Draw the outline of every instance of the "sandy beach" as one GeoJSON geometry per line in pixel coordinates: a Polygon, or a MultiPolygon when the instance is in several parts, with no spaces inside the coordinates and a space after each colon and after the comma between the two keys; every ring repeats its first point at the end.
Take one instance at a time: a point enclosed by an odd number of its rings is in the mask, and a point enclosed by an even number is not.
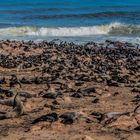
{"type": "Polygon", "coordinates": [[[99,44],[92,42],[82,45],[77,45],[73,43],[69,43],[63,42],[59,44],[55,44],[55,42],[48,42],[44,41],[39,43],[35,43],[31,41],[27,42],[15,41],[10,41],[0,41],[0,124],[0,139],[3,140],[105,140],[138,140],[140,136],[140,109],[139,105],[140,99],[140,50],[138,46],[127,43],[106,41],[105,43],[99,44]]]}

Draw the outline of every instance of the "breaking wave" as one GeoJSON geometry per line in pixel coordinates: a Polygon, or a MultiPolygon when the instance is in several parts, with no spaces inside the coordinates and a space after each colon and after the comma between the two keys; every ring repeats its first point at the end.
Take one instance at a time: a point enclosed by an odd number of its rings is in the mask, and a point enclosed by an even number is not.
{"type": "Polygon", "coordinates": [[[23,27],[14,27],[4,28],[0,28],[0,36],[82,36],[99,35],[109,35],[130,36],[128,35],[136,36],[140,36],[140,25],[125,24],[119,23],[110,23],[112,24],[104,25],[91,26],[85,27],[59,27],[53,28],[41,27],[41,28],[25,26],[23,27]]]}

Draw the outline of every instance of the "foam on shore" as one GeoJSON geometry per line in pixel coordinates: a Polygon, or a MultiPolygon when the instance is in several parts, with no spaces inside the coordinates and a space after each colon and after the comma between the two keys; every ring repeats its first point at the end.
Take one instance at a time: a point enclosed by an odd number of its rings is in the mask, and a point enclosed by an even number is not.
{"type": "Polygon", "coordinates": [[[41,28],[35,27],[31,27],[27,26],[21,27],[17,27],[1,28],[0,31],[0,35],[9,36],[81,36],[98,35],[113,35],[124,36],[122,35],[129,36],[129,35],[136,36],[140,36],[140,25],[134,25],[118,23],[110,23],[112,24],[104,25],[89,26],[85,27],[58,27],[54,28],[40,27],[41,28]]]}

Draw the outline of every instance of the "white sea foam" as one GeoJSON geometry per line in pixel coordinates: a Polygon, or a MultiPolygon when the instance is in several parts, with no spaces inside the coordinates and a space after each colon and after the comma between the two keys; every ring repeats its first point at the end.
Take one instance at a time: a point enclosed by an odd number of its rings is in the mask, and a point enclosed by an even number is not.
{"type": "Polygon", "coordinates": [[[134,25],[118,23],[110,23],[112,24],[104,25],[91,26],[85,27],[61,27],[51,28],[43,27],[39,28],[35,27],[27,27],[29,26],[21,27],[17,27],[1,28],[0,31],[0,35],[9,36],[82,36],[99,35],[135,35],[140,36],[140,25],[134,25]]]}

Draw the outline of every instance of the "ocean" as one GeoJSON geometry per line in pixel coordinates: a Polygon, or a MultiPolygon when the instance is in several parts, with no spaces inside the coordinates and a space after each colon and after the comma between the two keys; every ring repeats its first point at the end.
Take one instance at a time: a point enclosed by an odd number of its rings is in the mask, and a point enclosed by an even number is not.
{"type": "Polygon", "coordinates": [[[32,40],[36,41],[45,40],[59,39],[64,41],[83,42],[93,41],[98,42],[102,42],[106,40],[114,40],[125,41],[140,44],[140,0],[4,0],[0,2],[0,39],[21,40],[32,40]]]}

